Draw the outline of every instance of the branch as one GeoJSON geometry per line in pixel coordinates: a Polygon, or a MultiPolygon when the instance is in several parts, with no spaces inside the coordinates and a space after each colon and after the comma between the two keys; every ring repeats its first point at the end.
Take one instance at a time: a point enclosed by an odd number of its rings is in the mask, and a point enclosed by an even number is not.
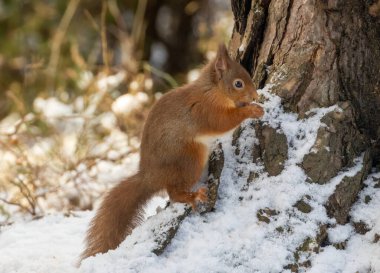
{"type": "Polygon", "coordinates": [[[50,56],[49,63],[47,68],[47,72],[49,75],[48,81],[51,81],[51,77],[55,75],[56,73],[60,55],[61,46],[69,25],[72,19],[79,4],[80,0],[70,0],[70,1],[60,22],[57,29],[52,41],[52,48],[50,56]]]}
{"type": "Polygon", "coordinates": [[[102,54],[103,60],[105,67],[105,71],[107,75],[109,72],[109,67],[108,50],[106,32],[106,25],[105,20],[106,22],[107,6],[107,2],[106,0],[102,0],[101,19],[101,34],[102,54]]]}
{"type": "Polygon", "coordinates": [[[7,200],[4,198],[0,197],[0,201],[1,201],[6,204],[15,206],[19,207],[24,210],[28,212],[29,214],[33,215],[33,211],[32,211],[27,207],[19,203],[7,200]]]}

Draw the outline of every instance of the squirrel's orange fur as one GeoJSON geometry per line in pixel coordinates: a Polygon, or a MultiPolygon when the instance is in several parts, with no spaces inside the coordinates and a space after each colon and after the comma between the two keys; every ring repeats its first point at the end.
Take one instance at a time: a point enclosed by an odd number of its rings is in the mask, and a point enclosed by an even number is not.
{"type": "Polygon", "coordinates": [[[141,211],[146,202],[157,192],[166,190],[171,200],[175,202],[187,203],[195,207],[197,201],[203,202],[207,200],[206,190],[202,188],[194,192],[190,191],[198,180],[206,164],[209,153],[209,149],[203,139],[210,137],[217,137],[235,128],[244,120],[248,118],[257,118],[263,116],[263,110],[260,106],[250,103],[258,97],[249,75],[240,64],[230,59],[224,44],[219,49],[215,59],[205,66],[197,80],[189,84],[169,92],[160,98],[151,110],[144,128],[141,144],[141,157],[138,172],[115,187],[107,194],[91,223],[87,235],[87,249],[82,253],[81,259],[116,248],[141,220],[141,211]]]}

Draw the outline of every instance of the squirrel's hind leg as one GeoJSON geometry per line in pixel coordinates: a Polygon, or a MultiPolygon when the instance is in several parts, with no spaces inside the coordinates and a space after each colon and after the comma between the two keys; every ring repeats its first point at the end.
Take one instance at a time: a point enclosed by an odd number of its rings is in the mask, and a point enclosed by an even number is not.
{"type": "Polygon", "coordinates": [[[204,145],[194,142],[190,142],[181,149],[181,156],[177,158],[177,160],[171,167],[170,181],[167,181],[166,186],[167,191],[171,200],[175,202],[186,203],[191,205],[194,210],[196,209],[196,202],[207,202],[207,188],[201,188],[194,192],[190,191],[199,180],[206,163],[208,153],[206,148],[204,145]]]}
{"type": "Polygon", "coordinates": [[[205,188],[201,188],[194,192],[188,191],[182,191],[174,189],[169,189],[168,192],[170,199],[175,202],[186,203],[192,206],[192,207],[195,212],[196,208],[196,203],[199,202],[205,202],[208,200],[207,193],[207,189],[205,188]]]}

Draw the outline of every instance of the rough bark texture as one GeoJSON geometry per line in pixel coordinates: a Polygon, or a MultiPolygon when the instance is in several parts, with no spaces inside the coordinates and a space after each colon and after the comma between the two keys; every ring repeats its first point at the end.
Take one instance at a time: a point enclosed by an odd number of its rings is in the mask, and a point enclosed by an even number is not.
{"type": "MultiPolygon", "coordinates": [[[[181,223],[191,212],[191,208],[189,206],[183,210],[179,212],[176,211],[172,214],[176,216],[172,218],[167,222],[163,221],[157,230],[152,230],[152,236],[151,236],[154,240],[155,246],[152,251],[155,255],[161,255],[165,251],[166,247],[170,244],[176,233],[181,223]]],[[[169,210],[176,210],[172,206],[169,210]]]]}
{"type": "MultiPolygon", "coordinates": [[[[369,3],[364,1],[323,0],[281,0],[277,1],[263,0],[231,0],[235,20],[235,24],[229,50],[232,56],[241,62],[251,74],[255,84],[259,89],[268,83],[275,83],[274,92],[282,98],[285,109],[299,114],[300,118],[306,117],[311,108],[339,105],[343,112],[327,114],[322,121],[326,126],[319,128],[317,140],[311,152],[305,156],[302,165],[311,182],[326,183],[342,169],[351,165],[354,159],[365,152],[363,168],[359,174],[353,177],[343,179],[326,206],[328,213],[342,223],[347,221],[349,210],[362,186],[362,182],[368,173],[372,165],[378,161],[379,155],[380,114],[378,110],[380,106],[380,33],[379,22],[368,14],[369,3]]],[[[274,129],[259,125],[257,129],[260,142],[259,155],[263,160],[269,175],[277,175],[281,170],[281,165],[287,157],[284,137],[274,129]]]]}
{"type": "Polygon", "coordinates": [[[302,164],[304,169],[312,181],[322,184],[326,183],[340,171],[344,167],[351,164],[352,160],[364,151],[370,146],[369,138],[360,132],[355,125],[353,108],[350,102],[346,101],[337,103],[342,110],[342,112],[331,112],[321,119],[326,126],[319,128],[317,140],[312,149],[314,151],[305,156],[302,164]]]}
{"type": "Polygon", "coordinates": [[[256,146],[253,151],[255,153],[259,153],[259,157],[262,160],[266,170],[270,176],[275,176],[281,173],[284,168],[284,164],[288,156],[288,149],[286,136],[282,133],[275,129],[267,125],[262,125],[258,124],[256,127],[256,133],[259,140],[259,144],[257,148],[256,146]]]}
{"type": "Polygon", "coordinates": [[[345,224],[348,220],[348,214],[351,208],[351,206],[356,200],[358,194],[362,187],[362,183],[365,177],[370,170],[370,155],[368,150],[364,157],[364,165],[361,171],[352,177],[344,177],[340,183],[337,187],[333,195],[329,199],[327,205],[326,204],[327,211],[330,217],[335,217],[338,224],[345,224]]]}
{"type": "Polygon", "coordinates": [[[217,194],[220,182],[220,180],[224,164],[224,155],[221,143],[219,143],[216,148],[211,154],[209,159],[208,174],[208,178],[206,182],[208,189],[208,197],[209,199],[202,212],[209,212],[213,210],[217,199],[217,194]]]}
{"type": "MultiPolygon", "coordinates": [[[[251,160],[256,163],[262,162],[266,170],[270,176],[274,176],[280,174],[284,168],[284,164],[288,156],[288,149],[286,136],[282,132],[267,125],[262,125],[260,122],[258,123],[255,122],[251,124],[246,126],[246,130],[247,129],[255,130],[257,138],[259,139],[259,143],[253,147],[251,155],[243,155],[246,159],[251,160]]],[[[235,155],[239,155],[241,153],[241,149],[238,140],[240,137],[243,129],[240,127],[234,131],[232,144],[235,148],[235,155]]],[[[211,168],[209,171],[211,175],[213,175],[213,171],[211,168]]]]}

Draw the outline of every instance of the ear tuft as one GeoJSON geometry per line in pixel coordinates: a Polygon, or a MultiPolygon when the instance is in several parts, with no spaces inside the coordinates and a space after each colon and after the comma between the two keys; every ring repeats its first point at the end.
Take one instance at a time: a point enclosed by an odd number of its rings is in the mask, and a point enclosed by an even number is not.
{"type": "Polygon", "coordinates": [[[221,78],[223,72],[227,70],[229,57],[227,49],[224,44],[220,44],[218,49],[215,64],[215,69],[219,78],[221,78]]]}
{"type": "Polygon", "coordinates": [[[228,51],[224,43],[220,43],[222,44],[219,44],[218,49],[218,55],[222,55],[227,57],[228,58],[229,58],[228,51]]]}

